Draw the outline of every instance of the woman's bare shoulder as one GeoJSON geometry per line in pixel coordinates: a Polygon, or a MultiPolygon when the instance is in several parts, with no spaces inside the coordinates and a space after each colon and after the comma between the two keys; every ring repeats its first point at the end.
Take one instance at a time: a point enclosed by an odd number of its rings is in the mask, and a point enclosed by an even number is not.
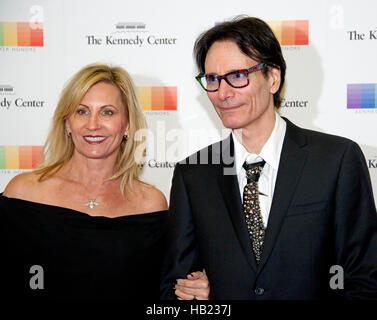
{"type": "Polygon", "coordinates": [[[4,196],[12,198],[17,198],[26,200],[31,198],[32,194],[34,194],[37,190],[38,181],[39,175],[33,172],[25,172],[27,173],[22,173],[18,175],[11,179],[11,180],[7,185],[3,193],[4,196]]]}
{"type": "Polygon", "coordinates": [[[135,181],[135,192],[137,193],[137,197],[140,201],[140,204],[142,212],[150,212],[163,211],[168,209],[168,204],[166,199],[164,193],[155,187],[147,184],[145,184],[139,181],[135,181]]]}

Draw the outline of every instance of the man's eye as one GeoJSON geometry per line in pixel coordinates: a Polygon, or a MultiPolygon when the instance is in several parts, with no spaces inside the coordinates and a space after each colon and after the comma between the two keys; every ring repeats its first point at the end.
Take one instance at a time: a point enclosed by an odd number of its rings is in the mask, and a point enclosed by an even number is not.
{"type": "Polygon", "coordinates": [[[207,83],[211,83],[216,82],[218,81],[216,76],[214,75],[207,75],[206,78],[207,83]]]}
{"type": "Polygon", "coordinates": [[[245,76],[245,74],[241,72],[237,72],[232,75],[236,78],[244,78],[245,76]]]}

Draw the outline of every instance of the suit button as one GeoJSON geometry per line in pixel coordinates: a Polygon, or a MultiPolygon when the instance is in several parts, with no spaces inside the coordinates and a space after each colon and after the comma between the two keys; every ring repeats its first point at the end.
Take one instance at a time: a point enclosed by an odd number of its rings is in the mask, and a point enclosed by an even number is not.
{"type": "Polygon", "coordinates": [[[257,287],[254,292],[255,292],[256,295],[260,296],[264,294],[264,288],[257,287]]]}

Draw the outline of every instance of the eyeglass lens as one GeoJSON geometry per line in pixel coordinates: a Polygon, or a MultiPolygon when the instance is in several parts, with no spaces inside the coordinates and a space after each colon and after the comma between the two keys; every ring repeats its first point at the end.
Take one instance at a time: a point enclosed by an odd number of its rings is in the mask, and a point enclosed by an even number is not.
{"type": "Polygon", "coordinates": [[[248,83],[248,72],[246,71],[240,71],[240,70],[228,74],[221,77],[221,76],[209,74],[202,77],[201,80],[204,87],[208,90],[216,90],[219,88],[220,80],[223,78],[227,81],[227,83],[234,87],[242,87],[247,85],[248,83]]]}

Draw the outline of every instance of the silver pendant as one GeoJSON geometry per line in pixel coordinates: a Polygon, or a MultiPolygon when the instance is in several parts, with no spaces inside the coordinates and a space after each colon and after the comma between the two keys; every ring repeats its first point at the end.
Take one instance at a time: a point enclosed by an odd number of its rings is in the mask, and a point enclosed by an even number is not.
{"type": "Polygon", "coordinates": [[[95,200],[91,199],[89,199],[88,203],[85,204],[85,206],[90,207],[88,208],[92,209],[96,206],[99,205],[95,200]]]}

